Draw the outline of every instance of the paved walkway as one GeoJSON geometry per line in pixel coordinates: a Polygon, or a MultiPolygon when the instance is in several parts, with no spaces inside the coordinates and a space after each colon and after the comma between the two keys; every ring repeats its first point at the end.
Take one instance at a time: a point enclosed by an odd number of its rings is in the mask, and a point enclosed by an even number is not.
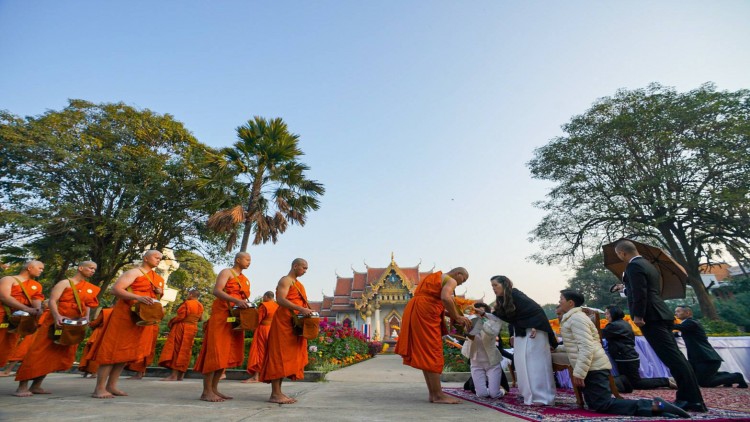
{"type": "MultiPolygon", "coordinates": [[[[267,402],[271,387],[265,384],[242,384],[237,381],[222,381],[219,388],[236,399],[221,403],[209,403],[198,400],[202,388],[200,380],[188,379],[181,382],[161,382],[154,378],[139,380],[122,380],[119,385],[130,396],[104,400],[91,399],[95,380],[71,374],[50,374],[43,385],[54,394],[20,398],[11,396],[17,385],[12,378],[0,378],[0,421],[79,421],[83,420],[110,421],[140,420],[147,421],[220,421],[225,422],[253,420],[278,421],[304,420],[310,422],[355,421],[448,421],[465,420],[474,422],[489,421],[512,421],[521,420],[467,401],[457,405],[437,405],[428,403],[426,386],[420,371],[402,365],[399,356],[381,355],[376,358],[327,374],[327,382],[318,383],[298,382],[284,382],[284,392],[300,400],[294,405],[275,405],[267,402]]],[[[460,384],[443,384],[448,387],[460,384]]]]}

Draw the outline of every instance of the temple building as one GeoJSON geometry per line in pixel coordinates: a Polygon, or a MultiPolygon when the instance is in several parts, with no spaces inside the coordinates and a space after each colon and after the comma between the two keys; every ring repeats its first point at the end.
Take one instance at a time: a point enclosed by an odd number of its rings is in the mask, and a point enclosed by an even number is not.
{"type": "Polygon", "coordinates": [[[425,276],[431,274],[434,268],[426,271],[420,271],[419,264],[414,267],[399,267],[391,254],[391,263],[385,268],[374,268],[366,265],[366,271],[358,272],[352,268],[353,273],[351,277],[342,277],[337,274],[333,297],[324,295],[323,302],[310,302],[311,308],[318,311],[321,315],[344,325],[358,328],[372,339],[391,342],[398,337],[403,313],[406,303],[410,300],[417,285],[425,276]]]}

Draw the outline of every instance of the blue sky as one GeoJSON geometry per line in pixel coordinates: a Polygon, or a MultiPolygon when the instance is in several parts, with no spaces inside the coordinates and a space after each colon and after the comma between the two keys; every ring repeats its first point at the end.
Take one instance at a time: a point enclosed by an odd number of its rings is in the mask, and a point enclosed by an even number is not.
{"type": "Polygon", "coordinates": [[[447,270],[460,264],[472,274],[464,290],[469,296],[490,298],[489,276],[503,273],[539,303],[555,302],[571,271],[563,267],[537,265],[526,260],[538,247],[528,242],[528,233],[544,215],[531,204],[542,199],[551,185],[531,179],[526,164],[536,149],[562,133],[559,127],[600,97],[612,95],[619,88],[639,89],[654,81],[686,91],[711,80],[727,91],[750,87],[749,25],[750,3],[743,1],[586,2],[414,1],[342,2],[172,1],[0,1],[0,107],[22,116],[64,107],[69,97],[98,102],[118,102],[173,115],[203,142],[219,148],[235,142],[235,128],[254,116],[282,117],[300,138],[310,176],[327,186],[320,211],[311,214],[307,226],[291,228],[276,245],[252,246],[253,264],[249,271],[254,295],[273,288],[294,257],[307,257],[311,269],[303,279],[313,300],[334,292],[335,273],[349,277],[352,269],[387,266],[393,251],[398,265],[447,270]]]}

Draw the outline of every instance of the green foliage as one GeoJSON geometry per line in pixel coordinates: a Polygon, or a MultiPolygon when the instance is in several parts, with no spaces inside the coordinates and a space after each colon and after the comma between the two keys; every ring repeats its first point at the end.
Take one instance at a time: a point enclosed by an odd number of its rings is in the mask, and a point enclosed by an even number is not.
{"type": "Polygon", "coordinates": [[[730,321],[743,328],[743,331],[750,331],[750,292],[744,292],[733,295],[733,300],[724,300],[716,302],[719,315],[726,321],[730,321]]]}
{"type": "Polygon", "coordinates": [[[92,281],[101,286],[103,292],[125,265],[138,259],[146,248],[178,247],[191,248],[211,242],[200,222],[216,210],[216,198],[207,198],[196,182],[207,171],[204,157],[210,153],[208,147],[199,143],[183,125],[171,116],[133,108],[122,104],[95,104],[80,100],[71,100],[65,109],[23,119],[4,112],[0,113],[0,142],[3,146],[0,165],[0,232],[13,234],[0,253],[11,257],[36,257],[46,263],[45,279],[56,280],[62,278],[70,265],[84,259],[94,260],[100,266],[92,281]]]}
{"type": "Polygon", "coordinates": [[[528,164],[533,177],[555,183],[545,199],[536,205],[547,213],[532,233],[532,240],[539,243],[542,251],[534,257],[539,261],[550,263],[587,255],[601,246],[626,235],[663,247],[687,270],[704,315],[713,319],[717,318],[715,307],[700,279],[699,265],[719,254],[714,245],[725,245],[734,253],[747,254],[750,250],[750,136],[750,90],[718,91],[712,83],[684,93],[654,83],[644,89],[618,91],[614,96],[599,99],[584,113],[573,117],[562,128],[565,134],[552,140],[545,146],[536,150],[534,157],[528,164]]]}
{"type": "Polygon", "coordinates": [[[700,322],[706,332],[707,335],[727,334],[732,335],[740,334],[741,333],[736,324],[727,321],[719,320],[713,320],[705,318],[700,320],[700,322]]]}
{"type": "Polygon", "coordinates": [[[443,344],[444,366],[443,372],[469,372],[470,370],[469,360],[461,354],[461,350],[444,342],[443,344]]]}
{"type": "Polygon", "coordinates": [[[319,337],[308,341],[308,364],[306,369],[311,370],[323,370],[337,366],[340,367],[355,363],[370,357],[368,345],[362,333],[354,328],[346,327],[334,322],[330,323],[323,319],[320,324],[320,332],[319,337]]]}
{"type": "Polygon", "coordinates": [[[232,188],[223,192],[233,196],[223,204],[227,207],[213,215],[209,222],[209,227],[218,234],[226,236],[226,250],[231,251],[236,243],[238,233],[242,229],[241,251],[246,251],[251,233],[254,233],[253,244],[276,242],[279,235],[285,232],[289,224],[305,225],[307,218],[307,213],[319,209],[319,198],[325,191],[322,184],[307,178],[305,172],[310,168],[298,159],[304,154],[298,146],[299,136],[290,132],[281,118],[267,119],[256,117],[237,129],[238,140],[233,147],[221,149],[220,153],[209,157],[209,162],[216,171],[202,181],[202,185],[209,190],[232,188]]]}
{"type": "Polygon", "coordinates": [[[207,315],[211,308],[211,304],[215,298],[212,293],[215,282],[217,276],[214,271],[213,266],[210,262],[200,255],[193,252],[180,250],[175,252],[175,259],[181,266],[169,276],[168,283],[169,287],[179,290],[177,298],[173,304],[168,305],[168,310],[169,314],[167,320],[173,316],[177,306],[186,300],[187,296],[187,289],[192,288],[197,288],[201,295],[198,300],[202,303],[207,315]]]}
{"type": "MultiPolygon", "coordinates": [[[[599,253],[583,260],[577,269],[575,275],[569,279],[566,288],[576,290],[584,295],[586,306],[602,309],[609,305],[615,305],[623,309],[627,309],[627,299],[622,297],[618,294],[614,294],[609,291],[611,286],[619,282],[618,278],[610,271],[603,266],[603,256],[599,253]]],[[[551,319],[557,316],[553,313],[551,319]]]]}

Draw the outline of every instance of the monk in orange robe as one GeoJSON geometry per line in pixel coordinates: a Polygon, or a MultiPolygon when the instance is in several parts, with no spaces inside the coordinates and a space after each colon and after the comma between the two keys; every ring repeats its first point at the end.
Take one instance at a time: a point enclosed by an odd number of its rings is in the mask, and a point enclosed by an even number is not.
{"type": "Polygon", "coordinates": [[[137,302],[149,305],[155,303],[163,293],[164,281],[154,270],[162,260],[161,252],[154,250],[149,250],[144,255],[140,266],[125,272],[117,279],[112,288],[113,293],[118,299],[114,307],[108,324],[99,342],[92,347],[92,357],[99,365],[95,390],[91,397],[104,399],[128,395],[116,387],[121,373],[127,363],[141,360],[149,355],[153,334],[152,329],[135,324],[131,315],[131,308],[137,302]]]}
{"type": "Polygon", "coordinates": [[[38,317],[42,314],[42,302],[44,298],[41,284],[34,280],[41,275],[44,269],[44,263],[34,260],[26,263],[20,273],[15,276],[8,276],[0,278],[0,315],[0,367],[4,367],[8,363],[8,359],[19,342],[19,334],[15,332],[9,324],[8,317],[17,310],[21,310],[38,317]]]}
{"type": "Polygon", "coordinates": [[[447,395],[442,392],[440,378],[444,364],[442,340],[445,326],[444,319],[444,311],[447,310],[449,315],[454,322],[463,325],[467,330],[471,328],[471,321],[464,316],[459,314],[453,300],[454,291],[457,286],[463,284],[469,277],[468,272],[463,267],[458,267],[445,274],[438,272],[426,276],[418,285],[414,292],[414,296],[407,304],[404,311],[401,329],[394,352],[402,356],[404,365],[408,365],[423,371],[429,394],[429,401],[435,403],[456,404],[461,402],[447,395]]]}
{"type": "Polygon", "coordinates": [[[295,380],[304,378],[304,367],[308,364],[307,343],[306,339],[293,333],[292,318],[299,314],[309,316],[314,312],[308,305],[305,289],[298,278],[306,273],[308,269],[308,263],[304,259],[298,258],[293,261],[290,272],[279,281],[276,291],[276,295],[279,307],[273,319],[268,337],[266,358],[260,369],[259,377],[262,382],[271,383],[272,389],[269,402],[283,404],[294,404],[297,400],[284,394],[281,389],[283,377],[295,380]]]}
{"type": "Polygon", "coordinates": [[[225,369],[241,365],[244,359],[244,331],[238,330],[233,330],[232,323],[231,309],[235,306],[242,309],[250,307],[247,301],[250,295],[250,282],[241,272],[250,266],[251,258],[247,252],[240,252],[235,257],[233,268],[223,269],[218,275],[213,291],[215,298],[212,305],[211,315],[208,320],[203,326],[203,340],[201,349],[194,366],[193,370],[201,372],[204,376],[201,400],[212,402],[220,402],[233,398],[218,391],[218,384],[225,369]]]}
{"type": "Polygon", "coordinates": [[[128,363],[125,368],[126,369],[135,372],[135,374],[127,379],[141,380],[146,372],[148,366],[149,366],[153,363],[155,356],[155,350],[159,332],[159,325],[150,325],[145,328],[151,332],[151,340],[147,349],[149,352],[148,356],[138,361],[128,363]]]}
{"type": "Polygon", "coordinates": [[[97,264],[91,261],[85,261],[78,266],[77,273],[71,278],[59,281],[53,288],[50,295],[49,306],[50,311],[41,322],[33,343],[24,361],[15,378],[20,383],[14,395],[21,397],[28,397],[34,394],[50,394],[40,386],[45,378],[50,372],[69,370],[73,364],[78,346],[77,344],[68,346],[55,344],[48,334],[52,325],[61,326],[64,319],[89,319],[90,313],[90,308],[98,306],[99,287],[88,282],[84,279],[92,277],[97,268],[97,264]],[[31,386],[28,386],[29,380],[33,380],[31,386]]]}
{"type": "Polygon", "coordinates": [[[274,300],[274,292],[268,291],[263,296],[263,301],[258,308],[259,325],[253,334],[253,338],[249,352],[247,366],[247,371],[252,377],[242,382],[245,383],[251,383],[258,382],[258,374],[265,358],[267,347],[268,336],[274,316],[279,306],[274,300]]]}
{"type": "Polygon", "coordinates": [[[98,314],[94,321],[89,323],[89,327],[92,331],[91,335],[88,338],[84,347],[79,365],[78,371],[83,373],[83,378],[88,374],[92,374],[92,377],[96,377],[99,365],[93,358],[92,350],[96,344],[100,341],[102,334],[105,330],[112,312],[112,308],[103,308],[98,314]]]}
{"type": "Polygon", "coordinates": [[[160,381],[182,381],[190,363],[194,341],[198,331],[198,322],[202,319],[204,311],[204,307],[198,300],[200,294],[197,289],[188,289],[187,299],[178,307],[176,316],[170,320],[168,325],[170,330],[167,340],[164,345],[159,360],[159,366],[171,369],[173,373],[160,381]]]}
{"type": "Polygon", "coordinates": [[[36,333],[25,336],[22,340],[20,340],[17,344],[12,350],[10,355],[8,359],[8,363],[5,369],[0,373],[0,377],[5,377],[10,376],[13,371],[16,364],[21,363],[24,357],[28,352],[32,343],[33,343],[33,339],[36,333]]]}

